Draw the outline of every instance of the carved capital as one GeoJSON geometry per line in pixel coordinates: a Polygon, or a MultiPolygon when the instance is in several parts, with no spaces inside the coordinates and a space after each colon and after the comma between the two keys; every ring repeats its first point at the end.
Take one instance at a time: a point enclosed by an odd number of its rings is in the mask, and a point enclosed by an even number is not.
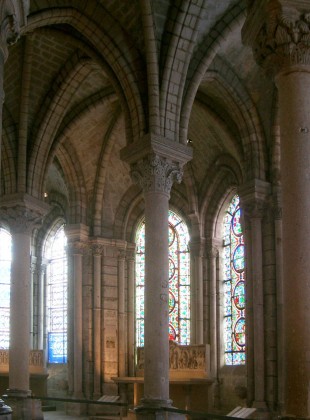
{"type": "Polygon", "coordinates": [[[18,39],[20,35],[20,27],[26,24],[27,15],[29,11],[29,0],[2,0],[0,4],[0,49],[2,52],[5,62],[8,55],[8,46],[14,44],[18,39]]]}
{"type": "Polygon", "coordinates": [[[145,158],[138,162],[132,165],[131,171],[131,175],[134,182],[140,185],[145,193],[150,192],[161,192],[170,195],[171,188],[175,180],[180,183],[182,179],[183,171],[181,165],[177,163],[174,163],[156,154],[150,154],[145,158]]]}
{"type": "Polygon", "coordinates": [[[208,260],[209,259],[217,258],[219,255],[219,248],[216,246],[210,245],[209,247],[208,245],[206,252],[208,260]]]}
{"type": "Polygon", "coordinates": [[[134,249],[128,249],[127,252],[126,257],[128,261],[134,261],[135,259],[135,257],[136,253],[134,249]]]}
{"type": "Polygon", "coordinates": [[[118,260],[120,261],[125,260],[126,256],[126,250],[124,249],[119,249],[118,252],[118,260]]]}
{"type": "Polygon", "coordinates": [[[282,192],[278,191],[272,196],[271,209],[272,213],[275,220],[282,220],[282,200],[281,193],[282,192]]]}
{"type": "Polygon", "coordinates": [[[301,0],[294,2],[286,0],[261,0],[256,2],[249,14],[248,18],[243,29],[243,39],[245,43],[252,46],[255,59],[268,73],[275,74],[288,67],[298,65],[310,65],[310,4],[301,0]]]}
{"type": "Polygon", "coordinates": [[[69,242],[67,245],[67,249],[69,254],[72,255],[82,255],[87,254],[88,250],[89,252],[89,247],[87,243],[81,242],[75,241],[77,242],[69,242]]]}
{"type": "Polygon", "coordinates": [[[28,208],[23,205],[16,205],[7,207],[3,206],[0,210],[0,217],[10,228],[11,232],[16,233],[27,233],[31,234],[33,229],[39,227],[42,223],[43,218],[42,213],[34,209],[28,208]]]}
{"type": "Polygon", "coordinates": [[[267,208],[267,205],[265,201],[257,199],[253,200],[242,204],[242,208],[244,212],[244,216],[250,218],[250,219],[254,218],[258,218],[262,219],[264,215],[267,208]]]}
{"type": "Polygon", "coordinates": [[[245,225],[247,228],[247,219],[258,218],[262,218],[264,215],[267,208],[268,201],[270,198],[271,187],[269,183],[262,181],[258,179],[254,179],[240,187],[238,192],[240,197],[240,206],[243,211],[245,221],[245,225]]]}
{"type": "Polygon", "coordinates": [[[104,246],[100,244],[91,244],[92,255],[93,254],[95,256],[101,256],[103,254],[104,250],[104,246]]]}

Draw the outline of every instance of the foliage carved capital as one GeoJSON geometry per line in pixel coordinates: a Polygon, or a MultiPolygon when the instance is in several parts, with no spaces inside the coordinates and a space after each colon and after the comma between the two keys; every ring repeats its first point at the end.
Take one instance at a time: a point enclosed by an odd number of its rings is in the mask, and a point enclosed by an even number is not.
{"type": "Polygon", "coordinates": [[[9,206],[8,207],[4,206],[0,208],[0,216],[1,220],[5,222],[9,226],[11,233],[24,233],[31,234],[33,229],[41,226],[43,217],[41,212],[34,209],[28,208],[22,205],[17,205],[13,207],[9,206]]]}
{"type": "Polygon", "coordinates": [[[252,46],[254,56],[258,64],[264,68],[268,73],[274,75],[282,70],[292,66],[301,65],[310,65],[310,4],[305,9],[303,0],[299,0],[293,4],[289,0],[271,1],[262,0],[256,2],[248,16],[247,20],[243,28],[243,41],[252,46]]]}
{"type": "Polygon", "coordinates": [[[20,28],[26,24],[27,15],[29,10],[29,0],[2,0],[0,6],[0,49],[3,55],[5,62],[8,55],[8,46],[14,44],[18,39],[20,35],[20,28]]]}
{"type": "Polygon", "coordinates": [[[140,185],[145,193],[152,192],[161,192],[169,195],[174,181],[181,182],[183,174],[182,166],[178,163],[174,163],[156,154],[151,154],[131,166],[131,175],[134,182],[140,185]]]}

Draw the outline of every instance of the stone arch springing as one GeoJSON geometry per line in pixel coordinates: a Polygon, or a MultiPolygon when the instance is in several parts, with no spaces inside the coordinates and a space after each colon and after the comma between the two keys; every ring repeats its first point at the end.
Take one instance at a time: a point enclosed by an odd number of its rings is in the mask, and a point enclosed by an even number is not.
{"type": "Polygon", "coordinates": [[[230,32],[237,28],[245,18],[245,7],[243,3],[238,0],[226,13],[226,14],[219,19],[214,26],[200,43],[200,47],[196,50],[187,73],[187,80],[183,96],[182,109],[180,115],[180,142],[186,145],[190,115],[197,91],[205,74],[221,45],[228,37],[230,32]],[[211,36],[214,32],[218,35],[215,37],[211,36]]]}

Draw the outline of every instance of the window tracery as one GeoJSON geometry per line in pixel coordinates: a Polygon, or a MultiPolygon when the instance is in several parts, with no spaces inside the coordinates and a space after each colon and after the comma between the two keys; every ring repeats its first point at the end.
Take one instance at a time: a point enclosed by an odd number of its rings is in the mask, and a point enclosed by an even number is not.
{"type": "MultiPolygon", "coordinates": [[[[170,210],[168,219],[169,223],[169,327],[169,339],[184,344],[189,344],[190,340],[190,260],[188,244],[189,242],[189,235],[187,227],[183,220],[177,214],[170,210]]],[[[145,225],[144,221],[140,225],[136,237],[136,340],[136,344],[139,348],[144,346],[144,287],[145,265],[145,225]]]]}
{"type": "Polygon", "coordinates": [[[64,230],[63,224],[52,237],[48,241],[45,257],[48,261],[46,275],[46,326],[47,336],[48,358],[49,363],[67,363],[67,272],[67,262],[66,249],[67,239],[64,230]]]}
{"type": "Polygon", "coordinates": [[[224,335],[225,365],[240,365],[245,364],[246,357],[245,352],[246,340],[245,331],[246,327],[245,304],[245,249],[241,221],[241,209],[238,195],[234,195],[228,207],[225,215],[223,224],[224,270],[224,335]]]}

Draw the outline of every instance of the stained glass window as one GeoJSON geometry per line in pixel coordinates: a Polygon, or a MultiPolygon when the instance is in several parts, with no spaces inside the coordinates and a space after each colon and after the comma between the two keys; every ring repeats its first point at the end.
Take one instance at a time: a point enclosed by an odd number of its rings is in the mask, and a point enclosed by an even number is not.
{"type": "MultiPolygon", "coordinates": [[[[190,340],[190,260],[188,244],[189,242],[189,233],[186,225],[180,217],[173,212],[169,211],[169,290],[169,333],[169,339],[179,342],[181,344],[189,344],[190,340]]],[[[138,347],[144,346],[144,288],[145,266],[145,223],[142,222],[137,232],[136,241],[137,246],[136,251],[136,343],[138,347]]]]}
{"type": "Polygon", "coordinates": [[[9,349],[10,321],[10,290],[11,268],[11,264],[12,254],[11,250],[12,246],[11,235],[6,229],[0,228],[0,349],[9,349]]]}
{"type": "Polygon", "coordinates": [[[54,236],[49,241],[49,245],[45,256],[48,260],[47,269],[47,302],[46,306],[47,324],[48,354],[48,363],[67,363],[67,267],[66,244],[67,242],[63,226],[58,229],[54,236]]]}
{"type": "Polygon", "coordinates": [[[239,206],[239,198],[236,194],[232,199],[225,214],[223,226],[224,230],[223,234],[224,256],[224,331],[225,365],[240,365],[245,364],[245,348],[246,342],[245,331],[246,327],[245,306],[245,271],[244,273],[245,264],[244,251],[245,249],[241,223],[241,210],[239,206]]]}

